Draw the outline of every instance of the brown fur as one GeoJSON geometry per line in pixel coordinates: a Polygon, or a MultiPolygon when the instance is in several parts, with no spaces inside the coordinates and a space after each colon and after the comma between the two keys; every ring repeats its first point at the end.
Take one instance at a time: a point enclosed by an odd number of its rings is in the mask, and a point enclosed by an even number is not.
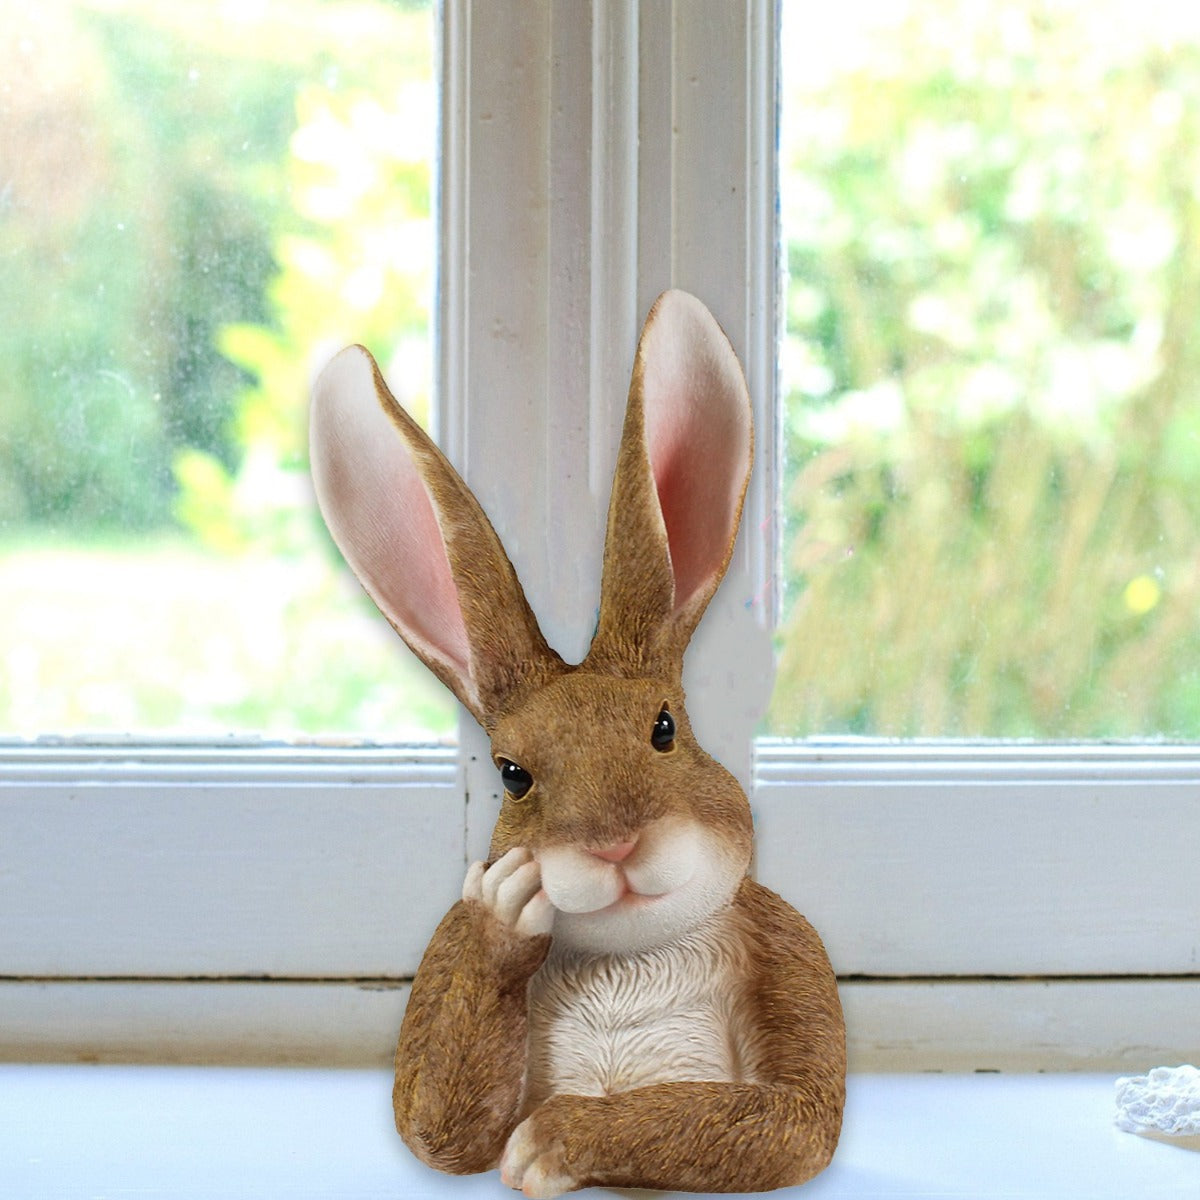
{"type": "Polygon", "coordinates": [[[479,1172],[494,1167],[518,1117],[523,1091],[527,983],[543,962],[550,946],[550,937],[525,938],[503,927],[481,905],[459,901],[443,919],[427,948],[411,991],[396,1053],[393,1101],[397,1127],[416,1156],[433,1167],[455,1174],[479,1172]]]}
{"type": "Polygon", "coordinates": [[[752,833],[747,803],[738,783],[700,748],[690,728],[679,681],[662,678],[629,679],[577,670],[553,680],[513,713],[499,719],[491,737],[495,755],[519,762],[532,773],[537,784],[521,801],[506,797],[493,837],[490,857],[494,860],[516,845],[536,851],[548,845],[568,843],[597,847],[623,841],[648,822],[667,815],[697,814],[706,826],[719,828],[749,856],[752,833]],[[648,732],[665,700],[676,720],[676,749],[661,755],[649,745],[648,732]]]}
{"type": "MultiPolygon", "coordinates": [[[[472,676],[477,685],[474,693],[464,688],[463,680],[423,653],[418,646],[413,649],[489,731],[496,713],[530,688],[535,689],[565,666],[560,658],[546,643],[507,554],[475,497],[441,451],[394,398],[372,358],[373,382],[378,402],[407,449],[427,491],[443,535],[446,556],[457,591],[463,621],[472,637],[472,676]]],[[[406,631],[392,622],[398,633],[407,638],[406,631]]]]}
{"type": "MultiPolygon", "coordinates": [[[[735,780],[698,747],[688,721],[680,679],[685,646],[728,565],[749,473],[749,403],[732,350],[699,302],[670,293],[653,308],[639,344],[610,509],[598,632],[584,664],[569,667],[546,645],[498,538],[468,489],[441,453],[392,398],[373,363],[359,420],[377,399],[399,439],[360,438],[378,477],[419,478],[435,519],[445,545],[412,568],[436,580],[451,576],[458,607],[446,627],[466,631],[471,663],[465,672],[382,604],[386,616],[489,731],[495,757],[520,763],[535,779],[528,796],[506,798],[493,837],[489,862],[518,847],[533,852],[559,846],[599,849],[633,839],[652,822],[685,817],[718,838],[723,856],[740,871],[749,865],[752,834],[749,804],[735,780]],[[690,420],[689,397],[718,424],[716,477],[695,475],[665,501],[646,438],[649,365],[678,360],[680,345],[700,351],[663,411],[690,420]],[[711,495],[732,510],[707,536],[687,506],[695,495],[711,495]],[[677,599],[678,571],[666,518],[684,523],[690,594],[677,599]],[[676,721],[675,745],[665,753],[652,747],[648,735],[664,703],[676,721]]],[[[819,938],[808,923],[776,895],[743,878],[721,920],[732,921],[746,965],[731,983],[750,1028],[737,1031],[754,1058],[738,1081],[665,1082],[599,1096],[552,1094],[527,1117],[542,1158],[574,1186],[596,1184],[710,1191],[762,1190],[806,1181],[828,1164],[838,1139],[844,1097],[845,1037],[835,978],[819,938]]],[[[524,1113],[529,986],[550,952],[552,937],[517,934],[476,899],[456,903],[435,932],[415,978],[397,1049],[394,1105],[397,1128],[417,1157],[440,1169],[461,1174],[495,1168],[524,1113]]],[[[313,411],[314,476],[332,528],[361,528],[361,508],[339,525],[340,510],[357,504],[337,422],[358,400],[325,402],[319,383],[313,411]]],[[[372,541],[367,566],[378,569],[378,541],[372,541]]]]}
{"type": "Polygon", "coordinates": [[[829,1164],[837,1143],[845,1092],[845,1039],[836,982],[821,943],[812,927],[776,895],[747,878],[734,902],[758,967],[752,987],[758,1001],[760,1059],[753,1067],[754,1083],[668,1083],[602,1097],[552,1096],[532,1117],[541,1141],[561,1147],[561,1155],[585,1184],[714,1192],[760,1191],[806,1182],[829,1164]]]}
{"type": "MultiPolygon", "coordinates": [[[[828,1165],[837,1143],[845,1094],[845,1035],[836,982],[820,939],[809,924],[774,893],[747,878],[734,901],[756,967],[751,987],[758,1009],[756,1083],[667,1083],[604,1097],[556,1096],[545,1102],[532,1117],[541,1137],[589,1184],[699,1191],[756,1191],[803,1183],[828,1165]]],[[[426,1163],[457,1174],[493,1169],[520,1114],[527,1021],[525,986],[544,960],[550,939],[529,939],[524,955],[509,942],[485,954],[481,940],[497,936],[498,925],[485,912],[460,904],[443,920],[420,967],[400,1037],[394,1102],[397,1126],[409,1147],[426,1163]]]]}

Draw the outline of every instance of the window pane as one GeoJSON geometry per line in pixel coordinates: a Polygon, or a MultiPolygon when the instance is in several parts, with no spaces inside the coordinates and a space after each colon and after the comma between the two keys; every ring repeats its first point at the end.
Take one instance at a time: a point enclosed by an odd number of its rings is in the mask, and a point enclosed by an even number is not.
{"type": "Polygon", "coordinates": [[[856,0],[823,8],[789,0],[783,6],[782,214],[789,282],[782,370],[786,399],[786,609],[771,727],[776,734],[1200,738],[1200,64],[1200,9],[1166,0],[1021,0],[1000,5],[959,0],[856,0]]]}
{"type": "Polygon", "coordinates": [[[372,0],[171,0],[0,0],[0,419],[0,733],[362,734],[403,739],[444,735],[454,714],[444,690],[412,659],[345,573],[314,512],[305,454],[307,382],[313,362],[347,340],[370,344],[410,408],[428,414],[431,369],[430,318],[435,239],[430,214],[436,123],[433,14],[428,4],[372,0]]]}

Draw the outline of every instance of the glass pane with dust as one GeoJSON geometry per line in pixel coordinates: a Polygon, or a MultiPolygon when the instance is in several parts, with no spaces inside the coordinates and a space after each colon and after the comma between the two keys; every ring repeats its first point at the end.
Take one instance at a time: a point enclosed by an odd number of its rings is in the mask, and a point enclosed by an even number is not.
{"type": "Polygon", "coordinates": [[[370,344],[410,408],[428,414],[431,370],[430,321],[435,239],[430,212],[437,126],[433,14],[428,4],[361,0],[171,0],[0,0],[0,597],[0,736],[95,734],[349,736],[428,741],[452,732],[453,708],[445,692],[407,653],[341,566],[316,514],[306,464],[306,395],[312,365],[349,340],[370,344]]]}
{"type": "Polygon", "coordinates": [[[1166,0],[1017,0],[999,5],[957,0],[854,0],[824,8],[788,0],[783,5],[782,235],[788,270],[782,376],[786,399],[785,608],[770,730],[779,735],[1200,739],[1200,7],[1166,0]]]}

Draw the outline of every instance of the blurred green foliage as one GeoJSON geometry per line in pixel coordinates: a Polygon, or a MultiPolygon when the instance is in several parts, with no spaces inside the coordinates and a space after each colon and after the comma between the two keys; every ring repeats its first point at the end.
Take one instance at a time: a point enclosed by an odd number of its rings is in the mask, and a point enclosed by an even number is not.
{"type": "Polygon", "coordinates": [[[959,0],[911,0],[847,12],[841,40],[814,48],[799,5],[785,4],[784,220],[789,273],[784,374],[787,383],[787,612],[770,723],[774,733],[1042,737],[1200,736],[1200,66],[1200,25],[1191,6],[1028,0],[996,6],[959,0]]]}
{"type": "MultiPolygon", "coordinates": [[[[225,331],[231,325],[276,330],[282,320],[276,297],[290,286],[285,238],[305,235],[335,258],[345,250],[326,222],[296,210],[292,145],[308,111],[368,93],[396,98],[394,80],[430,81],[429,5],[301,0],[235,7],[198,0],[47,0],[35,6],[0,0],[0,320],[0,526],[13,532],[31,524],[82,533],[169,526],[181,510],[187,523],[206,506],[175,501],[200,478],[197,454],[236,476],[247,455],[247,391],[264,365],[252,354],[229,352],[225,331]]],[[[275,410],[300,404],[310,344],[299,327],[285,347],[299,374],[276,397],[275,410]]],[[[278,444],[296,456],[295,416],[273,428],[278,444]]],[[[428,210],[428,158],[415,182],[428,210]]],[[[426,103],[413,124],[433,118],[426,103]]],[[[374,203],[380,212],[390,198],[382,191],[374,203]]],[[[412,326],[413,314],[401,312],[400,327],[412,326]]],[[[377,297],[375,327],[387,308],[377,297]]]]}
{"type": "Polygon", "coordinates": [[[316,510],[307,491],[306,423],[302,419],[310,376],[325,357],[350,342],[366,343],[379,355],[399,397],[420,420],[429,416],[432,363],[430,336],[434,254],[430,191],[436,120],[428,46],[423,61],[397,64],[402,82],[387,106],[368,90],[301,89],[285,172],[294,225],[278,234],[274,247],[279,265],[268,290],[269,322],[226,324],[215,341],[226,358],[244,369],[251,382],[239,391],[233,427],[243,456],[235,479],[215,455],[192,451],[175,459],[180,491],[176,514],[202,540],[224,550],[251,544],[262,552],[287,550],[309,537],[316,510]]]}
{"type": "Polygon", "coordinates": [[[315,512],[305,461],[306,401],[313,360],[346,341],[365,340],[399,375],[397,390],[417,412],[428,409],[433,244],[431,185],[436,127],[432,16],[428,2],[269,0],[243,6],[198,0],[46,0],[35,6],[0,0],[0,355],[0,629],[0,733],[135,732],[363,735],[413,741],[453,732],[455,709],[449,695],[404,649],[342,567],[315,512]]]}
{"type": "Polygon", "coordinates": [[[0,352],[6,364],[0,420],[0,521],[86,528],[152,527],[169,517],[172,454],[179,445],[201,446],[232,464],[239,453],[227,427],[240,372],[215,349],[215,330],[228,319],[265,317],[263,293],[273,268],[270,230],[284,198],[258,186],[263,171],[279,161],[292,119],[292,79],[269,62],[260,70],[215,46],[198,48],[184,37],[184,5],[171,28],[155,27],[147,6],[73,5],[52,0],[36,7],[5,3],[0,72],[7,81],[0,124],[0,159],[5,165],[4,203],[0,216],[0,352]]]}
{"type": "MultiPolygon", "coordinates": [[[[1200,738],[1200,405],[1195,394],[1200,340],[1200,9],[1159,0],[1012,0],[862,0],[822,12],[784,0],[783,212],[789,280],[782,374],[787,388],[786,614],[770,728],[776,734],[1200,738]]],[[[427,674],[383,648],[391,634],[333,566],[307,485],[303,418],[309,375],[345,341],[370,343],[408,407],[428,412],[433,258],[430,201],[435,124],[429,4],[350,0],[215,5],[205,0],[0,0],[0,534],[0,619],[12,639],[0,683],[0,728],[356,730],[388,735],[451,727],[453,708],[427,674]],[[85,625],[74,581],[87,578],[94,611],[85,625]]]]}

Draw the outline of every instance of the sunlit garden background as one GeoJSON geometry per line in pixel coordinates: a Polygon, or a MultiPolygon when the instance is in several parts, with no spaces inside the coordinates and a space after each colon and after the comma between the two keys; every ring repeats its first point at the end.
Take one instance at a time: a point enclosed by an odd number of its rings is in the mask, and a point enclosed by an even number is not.
{"type": "MultiPolygon", "coordinates": [[[[1200,73],[1200,9],[1166,0],[852,0],[835,7],[783,0],[781,198],[786,266],[784,620],[771,733],[908,736],[1200,737],[1200,73]]],[[[430,412],[436,127],[435,16],[428,3],[381,0],[0,0],[0,735],[154,733],[426,739],[453,735],[453,709],[443,689],[411,660],[341,567],[314,511],[304,452],[306,387],[315,363],[347,340],[371,344],[404,402],[430,412]]]]}
{"type": "Polygon", "coordinates": [[[785,0],[782,202],[789,273],[783,375],[787,396],[787,611],[771,724],[780,733],[1054,737],[1200,737],[1200,6],[1164,0],[858,0],[829,8],[785,0]]]}
{"type": "Polygon", "coordinates": [[[0,730],[27,735],[84,731],[364,733],[403,739],[451,734],[454,709],[342,572],[315,514],[305,465],[305,397],[312,364],[347,340],[368,341],[387,365],[396,390],[418,413],[429,411],[434,233],[431,221],[432,162],[437,133],[433,15],[428,4],[302,0],[44,0],[36,5],[0,0],[0,572],[0,730]]]}

